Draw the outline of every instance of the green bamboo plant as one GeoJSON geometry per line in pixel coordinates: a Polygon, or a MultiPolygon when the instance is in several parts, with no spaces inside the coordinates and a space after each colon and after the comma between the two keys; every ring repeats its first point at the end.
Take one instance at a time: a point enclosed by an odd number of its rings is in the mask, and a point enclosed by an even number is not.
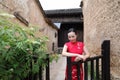
{"type": "Polygon", "coordinates": [[[44,61],[46,57],[46,41],[48,40],[47,37],[36,37],[35,34],[35,29],[31,27],[32,28],[23,29],[23,27],[19,26],[19,25],[12,22],[7,18],[2,16],[2,18],[0,15],[0,80],[22,80],[28,76],[31,72],[33,73],[37,73],[39,70],[39,66],[43,66],[47,64],[44,61]],[[33,60],[33,56],[37,56],[37,57],[36,61],[33,60]],[[32,72],[30,67],[32,62],[32,72]]]}

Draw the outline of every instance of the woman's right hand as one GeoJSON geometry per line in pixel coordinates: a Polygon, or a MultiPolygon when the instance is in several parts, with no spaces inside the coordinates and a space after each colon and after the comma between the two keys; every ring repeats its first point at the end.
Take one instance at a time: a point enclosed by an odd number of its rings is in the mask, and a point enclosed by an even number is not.
{"type": "Polygon", "coordinates": [[[83,59],[79,58],[81,57],[76,57],[74,61],[77,62],[83,59]]]}
{"type": "Polygon", "coordinates": [[[81,60],[84,60],[84,56],[82,55],[78,55],[75,59],[74,61],[77,62],[81,60]]]}

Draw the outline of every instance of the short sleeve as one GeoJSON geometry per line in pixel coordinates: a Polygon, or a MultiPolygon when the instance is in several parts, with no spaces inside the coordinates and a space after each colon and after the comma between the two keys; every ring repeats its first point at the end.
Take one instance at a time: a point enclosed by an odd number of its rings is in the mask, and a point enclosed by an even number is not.
{"type": "Polygon", "coordinates": [[[67,43],[64,44],[68,47],[69,44],[67,43]]]}

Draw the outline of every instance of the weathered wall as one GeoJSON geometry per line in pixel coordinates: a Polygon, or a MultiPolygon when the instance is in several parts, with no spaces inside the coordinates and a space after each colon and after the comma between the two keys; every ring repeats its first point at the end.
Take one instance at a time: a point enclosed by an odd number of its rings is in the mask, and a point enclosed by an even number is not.
{"type": "Polygon", "coordinates": [[[107,39],[111,41],[111,56],[110,54],[111,58],[111,63],[110,68],[111,66],[111,71],[112,79],[110,80],[120,80],[120,58],[119,60],[120,56],[120,0],[83,0],[83,7],[84,23],[84,37],[85,43],[90,52],[90,53],[95,54],[100,54],[101,49],[101,45],[102,41],[107,39]]]}
{"type": "Polygon", "coordinates": [[[25,20],[29,22],[29,24],[31,24],[39,27],[40,31],[40,32],[36,34],[37,36],[46,35],[49,37],[48,48],[48,50],[51,54],[52,50],[52,45],[53,41],[55,43],[55,47],[57,47],[57,38],[54,38],[54,33],[56,32],[57,34],[57,30],[50,25],[46,22],[44,16],[42,12],[42,8],[37,4],[39,3],[35,2],[40,0],[0,0],[0,10],[5,11],[9,13],[14,14],[14,12],[18,12],[25,20]]]}

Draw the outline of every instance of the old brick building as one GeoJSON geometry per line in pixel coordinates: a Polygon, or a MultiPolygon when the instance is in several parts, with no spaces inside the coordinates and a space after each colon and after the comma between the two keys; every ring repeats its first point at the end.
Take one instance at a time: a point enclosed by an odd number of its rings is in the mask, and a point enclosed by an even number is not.
{"type": "Polygon", "coordinates": [[[49,40],[47,44],[48,46],[48,53],[52,53],[56,51],[57,49],[57,35],[55,38],[55,36],[57,33],[57,27],[50,22],[46,17],[39,1],[40,0],[0,0],[0,10],[3,12],[5,12],[15,15],[16,19],[15,17],[15,22],[18,22],[19,24],[29,28],[29,27],[31,24],[35,26],[38,26],[39,32],[35,35],[40,36],[48,36],[49,40]],[[54,42],[54,46],[53,44],[54,42]]]}

